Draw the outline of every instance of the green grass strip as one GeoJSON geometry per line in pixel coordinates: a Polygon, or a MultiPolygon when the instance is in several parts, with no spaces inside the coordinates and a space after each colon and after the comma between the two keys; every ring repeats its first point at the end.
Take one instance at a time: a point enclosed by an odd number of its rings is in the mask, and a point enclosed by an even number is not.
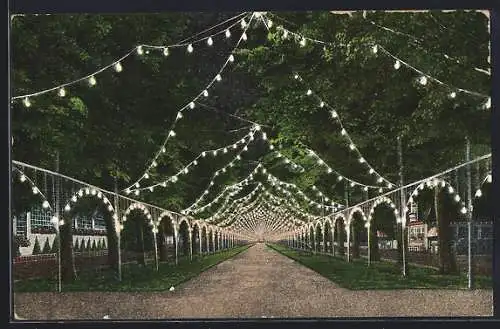
{"type": "MultiPolygon", "coordinates": [[[[466,289],[467,285],[467,278],[466,274],[462,273],[458,275],[440,275],[437,270],[430,268],[417,267],[412,265],[409,266],[408,276],[406,278],[402,277],[401,270],[397,264],[391,262],[383,261],[374,262],[368,267],[366,259],[355,259],[348,263],[343,259],[327,255],[313,254],[309,252],[296,250],[281,245],[269,244],[269,247],[282,254],[313,270],[334,282],[341,287],[353,290],[427,289],[466,289]]],[[[492,277],[480,276],[474,276],[474,288],[483,289],[492,289],[493,282],[492,277]]]]}
{"type": "MultiPolygon", "coordinates": [[[[128,264],[122,266],[122,282],[118,281],[116,272],[110,268],[99,270],[92,270],[82,271],[74,282],[70,284],[63,283],[62,287],[62,291],[100,291],[143,292],[162,291],[170,289],[171,286],[176,286],[198,275],[202,272],[248,249],[251,245],[246,245],[227,250],[220,251],[216,253],[203,256],[194,256],[191,262],[187,257],[179,258],[179,265],[170,262],[160,263],[158,271],[156,270],[154,262],[143,266],[136,264],[128,264]]],[[[40,279],[23,280],[14,283],[14,292],[36,292],[57,291],[57,282],[55,278],[44,278],[40,279]]]]}

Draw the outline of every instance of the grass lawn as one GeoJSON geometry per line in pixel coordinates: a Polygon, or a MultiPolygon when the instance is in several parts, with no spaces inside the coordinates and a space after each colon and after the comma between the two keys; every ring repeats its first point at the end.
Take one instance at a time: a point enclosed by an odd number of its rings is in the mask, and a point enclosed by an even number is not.
{"type": "MultiPolygon", "coordinates": [[[[401,274],[401,270],[398,265],[393,263],[384,261],[374,262],[368,268],[366,259],[356,259],[348,263],[343,259],[326,255],[313,255],[308,252],[298,251],[279,245],[274,244],[267,246],[313,270],[324,276],[342,287],[352,290],[391,289],[417,289],[426,288],[434,289],[438,288],[443,289],[463,289],[467,288],[467,278],[466,274],[454,275],[440,275],[437,270],[428,268],[417,267],[409,265],[408,276],[405,280],[401,274]]],[[[475,276],[475,288],[492,289],[492,278],[483,276],[475,276]]]]}
{"type": "MultiPolygon", "coordinates": [[[[156,271],[154,263],[146,265],[146,267],[135,264],[129,264],[122,266],[122,281],[118,282],[116,272],[110,269],[81,271],[77,280],[74,283],[62,285],[62,291],[110,291],[133,292],[162,291],[186,281],[198,275],[202,272],[219,263],[232,257],[249,248],[249,245],[222,251],[202,257],[195,256],[192,262],[187,258],[179,259],[179,264],[171,263],[160,263],[158,272],[156,271]]],[[[50,279],[35,279],[19,281],[14,283],[14,292],[30,292],[57,291],[57,282],[55,277],[50,279]]]]}

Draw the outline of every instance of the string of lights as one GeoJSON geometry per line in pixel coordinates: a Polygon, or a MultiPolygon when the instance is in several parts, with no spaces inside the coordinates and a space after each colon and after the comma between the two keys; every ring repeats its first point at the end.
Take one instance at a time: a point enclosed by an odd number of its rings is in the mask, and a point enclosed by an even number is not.
{"type": "Polygon", "coordinates": [[[189,109],[194,109],[197,100],[202,97],[208,97],[209,94],[208,91],[212,86],[216,82],[220,82],[222,78],[221,74],[229,63],[234,61],[234,56],[233,54],[239,46],[242,40],[247,40],[246,32],[253,18],[253,14],[250,19],[250,23],[245,23],[245,27],[243,32],[236,44],[231,53],[222,66],[219,71],[203,90],[188,103],[182,107],[177,113],[176,117],[171,126],[168,133],[161,146],[144,172],[139,179],[125,189],[129,189],[133,186],[141,182],[152,168],[154,168],[159,158],[164,152],[166,145],[171,137],[175,137],[176,135],[174,129],[178,121],[183,118],[182,111],[189,109]]]}
{"type": "MultiPolygon", "coordinates": [[[[372,42],[367,42],[367,45],[371,50],[373,54],[377,54],[379,49],[385,54],[391,57],[395,60],[394,69],[398,70],[403,65],[412,70],[420,75],[417,81],[422,85],[427,85],[428,81],[430,80],[435,82],[449,90],[449,97],[453,98],[457,97],[457,93],[462,93],[477,97],[483,98],[485,101],[482,106],[486,108],[491,108],[491,101],[489,96],[484,94],[472,91],[462,88],[455,87],[444,82],[423,71],[418,69],[395,55],[378,43],[372,42]]],[[[325,46],[335,47],[336,45],[332,43],[307,37],[301,34],[289,30],[281,25],[277,25],[276,29],[282,33],[282,38],[287,40],[289,35],[293,36],[291,39],[299,43],[301,47],[305,47],[308,41],[325,46]]],[[[271,32],[271,29],[274,24],[264,14],[261,19],[267,29],[271,32]]],[[[276,16],[278,15],[272,14],[272,15],[276,16]]]]}
{"type": "MultiPolygon", "coordinates": [[[[317,99],[318,103],[321,108],[326,107],[330,109],[331,116],[335,119],[341,128],[340,133],[346,140],[349,146],[349,149],[357,154],[358,159],[359,163],[363,164],[368,168],[369,174],[373,175],[378,178],[378,183],[386,182],[388,184],[394,185],[389,180],[385,178],[376,171],[366,160],[363,156],[345,128],[339,115],[337,111],[330,105],[326,102],[315,92],[310,89],[308,89],[306,93],[307,96],[311,96],[317,99]]],[[[305,80],[297,73],[294,74],[294,79],[306,84],[305,80]]]]}
{"type": "MultiPolygon", "coordinates": [[[[187,45],[183,43],[173,43],[175,44],[158,46],[145,44],[140,44],[134,47],[126,53],[111,63],[98,69],[91,73],[68,82],[49,88],[35,92],[12,97],[12,100],[23,99],[23,103],[28,108],[31,104],[29,98],[31,98],[51,92],[56,91],[59,97],[65,97],[67,93],[65,88],[80,82],[87,80],[90,86],[95,86],[97,81],[95,76],[109,69],[113,68],[118,73],[122,71],[123,69],[121,62],[128,57],[135,53],[142,55],[149,52],[147,49],[145,52],[144,48],[157,49],[161,49],[164,56],[169,56],[169,48],[183,47],[187,45]]],[[[192,44],[207,40],[207,43],[210,47],[213,43],[212,37],[221,33],[220,31],[215,34],[195,41],[189,44],[187,50],[190,54],[193,50],[192,44]],[[212,42],[208,42],[208,40],[212,40],[212,42]]],[[[226,37],[228,37],[228,32],[233,27],[241,22],[246,18],[242,18],[221,32],[226,33],[226,37]]],[[[243,13],[234,17],[238,17],[248,13],[243,13]]],[[[230,38],[230,31],[229,36],[230,38]]]]}

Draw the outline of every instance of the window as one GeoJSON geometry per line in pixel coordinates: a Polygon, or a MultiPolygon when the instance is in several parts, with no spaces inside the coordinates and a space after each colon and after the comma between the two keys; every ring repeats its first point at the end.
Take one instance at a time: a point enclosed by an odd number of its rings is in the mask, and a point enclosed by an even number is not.
{"type": "Polygon", "coordinates": [[[30,217],[31,228],[35,228],[45,227],[50,228],[54,226],[51,223],[52,211],[37,207],[33,207],[30,212],[30,217]]]}
{"type": "Polygon", "coordinates": [[[16,231],[17,235],[22,235],[26,236],[27,234],[27,214],[25,213],[23,213],[16,216],[16,231]]]}
{"type": "Polygon", "coordinates": [[[94,216],[95,229],[101,230],[105,230],[106,228],[104,217],[99,213],[95,213],[94,216]]]}
{"type": "Polygon", "coordinates": [[[92,218],[89,216],[87,216],[77,215],[75,219],[76,219],[79,228],[90,229],[92,228],[92,218]]]}

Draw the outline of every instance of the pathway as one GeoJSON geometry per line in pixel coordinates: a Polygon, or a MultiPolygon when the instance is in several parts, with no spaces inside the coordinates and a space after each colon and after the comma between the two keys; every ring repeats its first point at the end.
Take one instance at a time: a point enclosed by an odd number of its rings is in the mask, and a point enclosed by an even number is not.
{"type": "Polygon", "coordinates": [[[85,293],[20,293],[15,295],[16,311],[18,316],[28,319],[102,319],[106,315],[113,319],[216,318],[331,317],[400,316],[492,316],[493,299],[491,290],[461,291],[453,290],[404,290],[382,291],[352,291],[340,288],[326,278],[267,247],[263,244],[257,244],[246,251],[208,270],[197,277],[177,287],[174,292],[142,293],[93,292],[85,293]]]}

